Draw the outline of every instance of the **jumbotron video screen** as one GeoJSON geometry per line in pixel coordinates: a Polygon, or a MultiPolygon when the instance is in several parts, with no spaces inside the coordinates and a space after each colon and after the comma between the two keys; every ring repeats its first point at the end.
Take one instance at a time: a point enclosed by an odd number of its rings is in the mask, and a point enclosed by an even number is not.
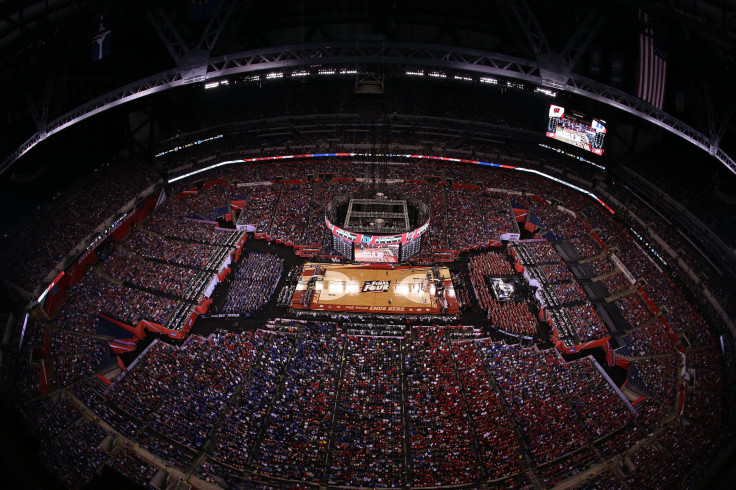
{"type": "Polygon", "coordinates": [[[361,244],[357,244],[354,249],[354,261],[359,262],[399,263],[399,253],[400,255],[399,245],[390,245],[368,246],[361,244]]]}
{"type": "Polygon", "coordinates": [[[595,119],[591,119],[580,113],[574,111],[566,112],[564,107],[554,105],[550,105],[546,136],[559,140],[599,155],[603,155],[603,145],[606,132],[605,121],[595,119]]]}

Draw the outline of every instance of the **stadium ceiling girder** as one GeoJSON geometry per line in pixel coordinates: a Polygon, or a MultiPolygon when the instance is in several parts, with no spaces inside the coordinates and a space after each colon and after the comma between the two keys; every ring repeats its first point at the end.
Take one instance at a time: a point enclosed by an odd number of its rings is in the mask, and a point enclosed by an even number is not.
{"type": "MultiPolygon", "coordinates": [[[[45,131],[38,131],[0,164],[0,175],[16,161],[41,141],[87,118],[130,101],[173,88],[231,75],[306,66],[333,65],[353,66],[363,64],[424,66],[438,69],[462,71],[526,81],[535,84],[544,85],[538,62],[500,54],[456,47],[410,43],[363,42],[323,43],[262,49],[212,58],[201,66],[172,69],[132,83],[97,98],[48,123],[45,131]]],[[[736,162],[703,134],[668,114],[633,96],[596,81],[575,75],[561,75],[566,81],[564,88],[554,88],[589,98],[627,112],[672,132],[714,156],[736,175],[736,162]]]]}
{"type": "Polygon", "coordinates": [[[535,54],[538,56],[543,53],[547,53],[551,52],[550,46],[544,33],[540,27],[532,9],[529,5],[526,0],[512,0],[507,2],[507,5],[514,14],[519,24],[535,54]]]}
{"type": "Polygon", "coordinates": [[[161,6],[156,9],[146,13],[147,18],[173,59],[178,62],[190,49],[179,33],[176,27],[161,6]]]}

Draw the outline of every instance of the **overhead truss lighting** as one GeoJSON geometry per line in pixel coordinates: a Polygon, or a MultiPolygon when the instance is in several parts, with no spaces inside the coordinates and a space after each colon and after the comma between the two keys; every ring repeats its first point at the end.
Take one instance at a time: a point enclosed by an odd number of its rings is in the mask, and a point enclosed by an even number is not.
{"type": "Polygon", "coordinates": [[[540,93],[551,97],[555,97],[558,95],[555,91],[545,88],[540,87],[536,87],[534,91],[537,93],[540,93]]]}

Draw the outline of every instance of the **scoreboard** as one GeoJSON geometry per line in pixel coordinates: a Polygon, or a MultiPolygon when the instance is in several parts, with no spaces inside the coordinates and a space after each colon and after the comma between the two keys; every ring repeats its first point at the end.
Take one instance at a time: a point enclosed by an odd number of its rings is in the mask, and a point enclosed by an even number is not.
{"type": "Polygon", "coordinates": [[[566,112],[564,107],[554,105],[550,105],[547,125],[546,136],[578,147],[599,155],[603,155],[603,148],[606,132],[605,121],[589,118],[584,115],[577,112],[566,112]]]}
{"type": "Polygon", "coordinates": [[[352,232],[343,229],[332,223],[325,217],[326,225],[332,234],[332,247],[343,256],[351,260],[359,262],[386,262],[390,263],[405,262],[420,251],[422,236],[429,230],[429,219],[420,227],[405,233],[392,235],[371,235],[352,232]]]}

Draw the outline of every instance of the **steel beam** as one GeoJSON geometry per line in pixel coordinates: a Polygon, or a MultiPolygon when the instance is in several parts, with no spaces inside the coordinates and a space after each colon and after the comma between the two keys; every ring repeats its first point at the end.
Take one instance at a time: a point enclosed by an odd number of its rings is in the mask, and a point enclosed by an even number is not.
{"type": "MultiPolygon", "coordinates": [[[[17,160],[42,140],[91,116],[133,100],[155,93],[206,79],[263,71],[280,71],[293,68],[320,65],[343,65],[353,67],[357,64],[393,65],[463,71],[483,76],[490,75],[540,84],[542,80],[538,62],[505,55],[464,48],[406,43],[384,43],[374,46],[332,42],[328,45],[320,44],[280,47],[249,51],[207,59],[198,71],[202,76],[190,76],[191,69],[175,68],[132,83],[97,98],[49,122],[46,134],[36,133],[5,159],[0,166],[0,175],[17,160]]],[[[670,115],[633,96],[596,81],[572,74],[557,73],[560,79],[567,80],[562,90],[592,99],[627,112],[667,130],[713,155],[732,172],[736,173],[736,162],[722,151],[709,137],[670,115]]]]}
{"type": "Polygon", "coordinates": [[[197,49],[203,50],[212,51],[236,7],[240,4],[245,4],[249,5],[253,1],[249,0],[223,0],[218,5],[217,9],[211,18],[197,45],[197,49]]]}
{"type": "Polygon", "coordinates": [[[709,137],[665,112],[634,96],[620,91],[601,83],[583,77],[572,75],[568,80],[566,91],[583,96],[622,110],[665,129],[700,148],[715,157],[732,172],[736,174],[736,161],[721,150],[719,146],[710,141],[709,137]]]}
{"type": "Polygon", "coordinates": [[[732,101],[728,103],[719,116],[712,101],[712,98],[708,92],[706,101],[706,105],[709,128],[709,133],[711,145],[719,146],[733,116],[735,107],[736,104],[732,101]]]}
{"type": "Polygon", "coordinates": [[[189,52],[189,47],[183,39],[174,25],[162,8],[158,7],[157,9],[147,12],[147,17],[161,40],[173,58],[177,63],[185,55],[189,52]]]}
{"type": "Polygon", "coordinates": [[[507,3],[519,22],[519,24],[526,36],[536,56],[545,53],[552,52],[546,37],[542,31],[531,8],[526,0],[510,0],[507,3]]]}
{"type": "Polygon", "coordinates": [[[592,11],[578,27],[564,47],[561,56],[567,64],[567,72],[570,73],[579,59],[586,50],[605,22],[606,18],[592,11]]]}

